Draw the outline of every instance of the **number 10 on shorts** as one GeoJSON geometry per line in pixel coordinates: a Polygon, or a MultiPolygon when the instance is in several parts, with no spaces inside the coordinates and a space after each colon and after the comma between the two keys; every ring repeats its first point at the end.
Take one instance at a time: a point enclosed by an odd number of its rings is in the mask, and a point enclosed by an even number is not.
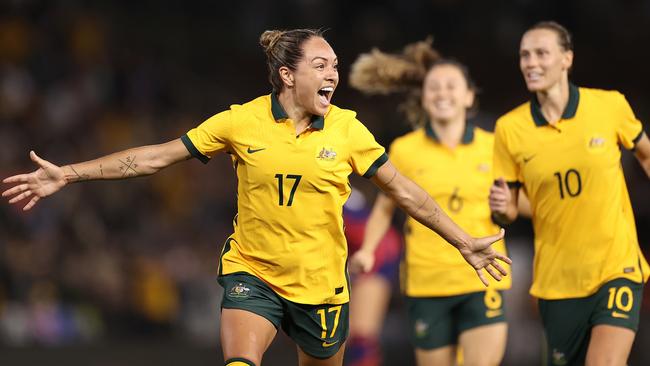
{"type": "Polygon", "coordinates": [[[615,305],[617,309],[622,311],[627,312],[631,310],[633,306],[633,294],[631,289],[627,286],[623,286],[618,288],[614,287],[608,289],[609,293],[607,309],[612,309],[615,305]]]}

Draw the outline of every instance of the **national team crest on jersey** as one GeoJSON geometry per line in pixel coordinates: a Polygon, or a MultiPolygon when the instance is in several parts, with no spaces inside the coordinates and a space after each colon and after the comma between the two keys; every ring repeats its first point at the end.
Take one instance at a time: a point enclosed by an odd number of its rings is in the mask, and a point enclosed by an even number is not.
{"type": "Polygon", "coordinates": [[[229,297],[236,300],[242,300],[247,299],[250,295],[250,288],[248,287],[244,284],[240,282],[241,283],[238,283],[229,290],[228,297],[229,297]]]}
{"type": "Polygon", "coordinates": [[[591,136],[588,141],[588,146],[587,144],[588,151],[593,152],[597,152],[604,151],[606,146],[606,140],[604,137],[597,135],[593,136],[591,136]]]}
{"type": "Polygon", "coordinates": [[[319,152],[317,156],[317,159],[327,161],[332,161],[336,158],[337,154],[334,150],[333,148],[323,147],[319,152]]]}
{"type": "Polygon", "coordinates": [[[490,165],[486,163],[480,163],[479,165],[478,163],[477,170],[480,172],[484,173],[488,173],[490,170],[490,165]]]}

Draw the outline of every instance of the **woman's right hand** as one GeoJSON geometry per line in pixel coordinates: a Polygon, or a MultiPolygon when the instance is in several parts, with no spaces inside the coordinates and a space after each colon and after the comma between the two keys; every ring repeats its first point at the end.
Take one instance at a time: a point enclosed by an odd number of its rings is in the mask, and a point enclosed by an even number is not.
{"type": "Polygon", "coordinates": [[[2,193],[2,197],[10,197],[8,202],[12,204],[31,197],[31,198],[23,208],[24,212],[30,209],[42,198],[48,196],[56,192],[66,185],[65,174],[62,168],[38,157],[34,151],[30,151],[30,159],[40,167],[32,173],[15,175],[4,179],[3,183],[15,183],[18,184],[6,190],[2,193]]]}
{"type": "Polygon", "coordinates": [[[494,184],[491,186],[489,196],[489,206],[492,212],[501,215],[506,215],[507,213],[509,204],[512,199],[512,195],[510,190],[507,184],[503,178],[498,178],[500,179],[495,180],[494,184]]]}
{"type": "Polygon", "coordinates": [[[367,273],[371,271],[374,265],[375,261],[375,256],[373,251],[361,249],[354,253],[351,258],[349,262],[349,268],[352,273],[367,273]]]}

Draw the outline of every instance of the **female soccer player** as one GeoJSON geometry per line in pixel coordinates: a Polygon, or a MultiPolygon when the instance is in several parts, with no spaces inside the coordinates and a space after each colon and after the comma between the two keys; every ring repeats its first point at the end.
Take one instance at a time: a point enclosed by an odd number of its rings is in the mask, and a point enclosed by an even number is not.
{"type": "Polygon", "coordinates": [[[40,167],[36,171],[7,178],[3,182],[17,184],[3,193],[13,203],[27,198],[26,210],[31,209],[39,200],[61,189],[69,183],[98,179],[116,179],[153,174],[177,162],[195,157],[205,163],[218,152],[226,152],[232,156],[238,179],[238,213],[234,221],[234,232],[224,244],[218,269],[219,281],[225,290],[222,303],[221,338],[226,365],[260,365],[264,353],[280,326],[298,345],[299,365],[341,365],[348,328],[348,308],[349,292],[346,271],[347,246],[344,238],[341,214],[343,204],[349,195],[348,176],[353,172],[369,178],[400,203],[406,211],[443,236],[458,249],[483,281],[487,282],[483,269],[499,280],[506,272],[496,260],[511,262],[506,256],[496,253],[490,244],[502,238],[503,233],[477,239],[468,235],[449,218],[427,194],[397,172],[371,134],[356,118],[354,112],[331,105],[330,101],[339,80],[336,55],[320,31],[299,29],[287,31],[265,31],[259,40],[266,53],[273,92],[215,115],[181,137],[166,143],[130,149],[85,162],[59,167],[30,153],[32,160],[40,167]]]}
{"type": "MultiPolygon", "coordinates": [[[[346,346],[345,365],[352,366],[377,366],[382,364],[381,332],[391,297],[393,285],[397,282],[402,247],[400,234],[392,224],[377,247],[374,265],[368,273],[351,273],[351,285],[353,289],[350,302],[350,335],[346,346]]],[[[350,256],[360,249],[363,242],[365,228],[370,212],[370,206],[362,191],[352,185],[352,192],[344,207],[343,216],[345,228],[345,234],[348,245],[348,252],[350,256]]]]}
{"type": "Polygon", "coordinates": [[[556,22],[541,22],[528,29],[523,35],[520,46],[520,68],[529,91],[533,93],[531,100],[501,117],[496,124],[495,157],[495,176],[499,178],[490,193],[490,206],[496,217],[506,224],[517,217],[517,191],[523,187],[530,200],[535,237],[534,278],[530,292],[537,298],[547,340],[547,364],[625,365],[638,327],[643,284],[647,280],[650,269],[639,247],[633,214],[622,170],[620,147],[632,150],[650,176],[650,143],[624,96],[618,92],[578,87],[570,82],[568,76],[573,60],[571,36],[565,28],[556,22]]]}
{"type": "MultiPolygon", "coordinates": [[[[488,200],[488,194],[492,181],[493,135],[467,122],[467,112],[475,103],[476,88],[465,66],[455,61],[441,59],[428,42],[420,42],[405,48],[405,55],[389,55],[374,51],[359,58],[352,68],[351,84],[361,90],[369,93],[378,92],[403,91],[409,88],[414,89],[405,105],[407,114],[415,130],[395,140],[390,147],[390,159],[398,170],[419,185],[437,201],[442,203],[444,211],[465,230],[474,235],[484,235],[498,229],[492,221],[488,200]]],[[[510,287],[510,280],[493,284],[486,290],[460,256],[446,244],[444,239],[409,217],[405,230],[406,247],[402,283],[408,309],[409,327],[418,365],[454,365],[459,347],[466,365],[499,365],[503,357],[507,334],[502,294],[502,290],[510,287]]],[[[380,195],[376,201],[366,228],[364,242],[360,251],[351,257],[351,265],[367,271],[373,264],[375,249],[389,225],[397,204],[392,197],[380,195]]],[[[501,241],[494,245],[500,251],[505,251],[505,244],[501,241]]]]}

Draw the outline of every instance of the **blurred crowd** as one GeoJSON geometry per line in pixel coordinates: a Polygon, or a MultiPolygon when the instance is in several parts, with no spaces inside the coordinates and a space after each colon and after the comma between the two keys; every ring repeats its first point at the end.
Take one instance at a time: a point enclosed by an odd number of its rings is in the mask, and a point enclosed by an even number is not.
{"type": "MultiPolygon", "coordinates": [[[[26,214],[17,206],[0,203],[0,345],[67,345],[137,337],[174,339],[214,346],[218,340],[218,315],[220,292],[215,280],[219,251],[230,230],[236,207],[236,182],[227,157],[218,157],[206,167],[197,160],[170,168],[154,177],[120,182],[103,181],[75,185],[41,202],[26,214]]],[[[79,1],[56,5],[47,2],[14,0],[0,5],[0,178],[35,169],[27,154],[32,148],[43,158],[59,165],[84,160],[129,147],[164,142],[178,137],[210,115],[228,107],[229,103],[242,102],[270,91],[256,38],[265,28],[247,31],[245,44],[238,43],[236,37],[205,14],[174,14],[175,8],[167,8],[165,16],[148,17],[146,5],[137,5],[132,15],[126,5],[89,5],[79,1]],[[230,39],[226,50],[218,43],[225,38],[230,39]]],[[[400,118],[392,103],[380,99],[362,98],[345,87],[345,65],[335,103],[356,110],[384,146],[409,127],[394,121],[400,118]]],[[[495,75],[482,76],[485,67],[465,53],[466,61],[487,96],[476,122],[491,131],[495,117],[526,99],[517,78],[508,88],[487,87],[495,75]]],[[[650,197],[647,179],[628,153],[623,161],[638,222],[641,245],[650,255],[650,197]]],[[[334,49],[349,60],[381,41],[381,28],[367,30],[346,41],[342,30],[332,31],[334,49]]],[[[243,27],[276,14],[268,5],[259,5],[270,14],[250,13],[242,19],[243,27]]],[[[388,13],[358,13],[367,29],[373,21],[383,25],[388,13]]],[[[649,109],[635,102],[645,96],[637,92],[630,99],[641,120],[650,121],[649,109]]],[[[357,9],[355,4],[320,14],[326,18],[313,26],[327,25],[339,12],[357,9]]],[[[386,42],[395,48],[426,35],[404,33],[403,39],[388,38],[386,42]]],[[[530,227],[523,224],[509,232],[530,246],[530,227]]],[[[516,40],[518,31],[506,32],[513,22],[502,24],[495,32],[516,40]]],[[[646,291],[643,317],[650,317],[650,291],[646,291]]],[[[507,66],[510,77],[519,78],[515,63],[507,66]]],[[[295,2],[299,10],[305,4],[324,6],[320,1],[295,2]]],[[[520,283],[525,310],[532,307],[520,283]]],[[[529,271],[528,263],[518,267],[524,277],[529,271]]],[[[287,27],[306,25],[286,19],[287,27]]],[[[497,60],[515,59],[515,47],[511,55],[497,60]]],[[[588,66],[580,63],[579,39],[577,67],[588,66]]],[[[634,83],[627,91],[638,92],[634,83]]]]}
{"type": "MultiPolygon", "coordinates": [[[[235,185],[225,161],[219,161],[222,166],[205,168],[200,164],[186,164],[162,173],[154,179],[83,184],[44,201],[31,212],[22,214],[19,207],[0,204],[0,342],[12,345],[90,342],[109,337],[171,335],[185,335],[200,342],[213,343],[217,335],[218,289],[210,274],[214,274],[221,243],[227,236],[235,205],[233,190],[235,185]]],[[[92,158],[118,149],[177,138],[201,118],[177,108],[169,78],[158,74],[146,55],[126,51],[111,43],[105,27],[96,14],[79,13],[61,14],[55,9],[34,9],[30,15],[0,17],[0,177],[33,170],[27,154],[30,149],[58,164],[92,158]]]]}

